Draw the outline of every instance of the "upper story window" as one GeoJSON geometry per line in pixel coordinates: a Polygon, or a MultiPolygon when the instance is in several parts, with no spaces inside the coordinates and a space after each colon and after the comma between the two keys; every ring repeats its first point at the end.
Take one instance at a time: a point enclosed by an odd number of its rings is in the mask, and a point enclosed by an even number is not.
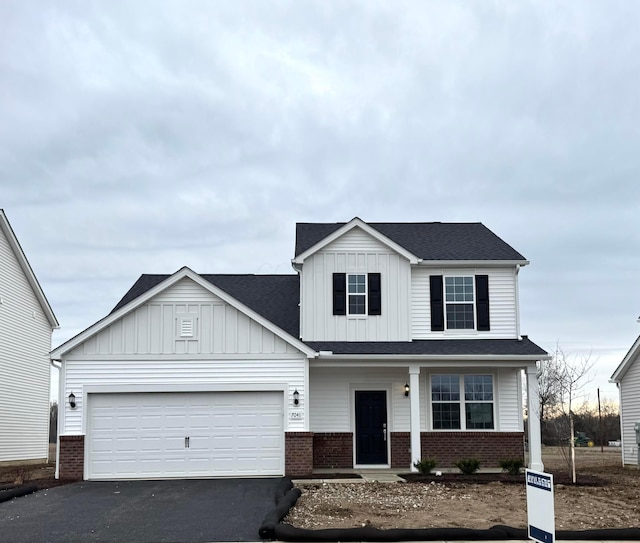
{"type": "Polygon", "coordinates": [[[455,276],[453,277],[445,277],[446,326],[447,329],[475,329],[474,308],[474,285],[473,277],[469,276],[455,276]]]}
{"type": "Polygon", "coordinates": [[[479,430],[494,429],[494,408],[493,377],[489,375],[432,375],[431,380],[432,425],[434,430],[448,430],[455,429],[470,430],[474,429],[479,430]]]}
{"type": "Polygon", "coordinates": [[[381,273],[355,274],[333,273],[333,315],[361,316],[368,315],[381,315],[382,306],[381,285],[381,273]]]}
{"type": "Polygon", "coordinates": [[[366,299],[367,289],[366,274],[348,274],[348,315],[366,315],[366,299]]]}
{"type": "Polygon", "coordinates": [[[488,275],[463,276],[450,276],[444,277],[440,275],[431,275],[430,280],[431,331],[458,330],[469,330],[490,331],[489,280],[488,275]]]}

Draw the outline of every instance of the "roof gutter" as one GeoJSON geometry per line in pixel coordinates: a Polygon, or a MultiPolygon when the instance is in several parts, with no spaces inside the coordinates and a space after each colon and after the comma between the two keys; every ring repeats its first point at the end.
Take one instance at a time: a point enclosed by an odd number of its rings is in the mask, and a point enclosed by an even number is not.
{"type": "Polygon", "coordinates": [[[391,362],[396,361],[438,361],[442,362],[457,361],[494,361],[498,362],[505,361],[531,361],[536,362],[542,360],[551,360],[552,356],[548,354],[542,355],[476,355],[466,354],[454,355],[432,354],[401,355],[397,354],[335,354],[330,351],[321,351],[316,354],[316,359],[324,361],[337,361],[342,360],[353,361],[357,360],[366,361],[371,361],[373,360],[391,362]]]}

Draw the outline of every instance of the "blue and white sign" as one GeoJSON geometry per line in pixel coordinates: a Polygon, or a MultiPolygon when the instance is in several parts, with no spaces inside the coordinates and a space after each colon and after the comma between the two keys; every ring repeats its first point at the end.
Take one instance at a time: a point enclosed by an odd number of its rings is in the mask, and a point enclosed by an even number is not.
{"type": "Polygon", "coordinates": [[[525,471],[528,518],[528,534],[529,538],[542,543],[554,543],[555,539],[555,518],[553,484],[553,475],[526,469],[525,471]]]}

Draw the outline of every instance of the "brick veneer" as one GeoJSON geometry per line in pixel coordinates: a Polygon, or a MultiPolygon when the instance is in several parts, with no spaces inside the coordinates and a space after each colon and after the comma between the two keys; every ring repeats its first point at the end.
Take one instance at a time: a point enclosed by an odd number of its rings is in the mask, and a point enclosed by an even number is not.
{"type": "Polygon", "coordinates": [[[439,467],[453,467],[456,462],[464,458],[475,458],[479,460],[482,467],[499,467],[499,461],[505,459],[524,459],[524,432],[421,432],[421,450],[422,458],[436,458],[439,467]]]}
{"type": "Polygon", "coordinates": [[[314,434],[311,432],[285,432],[285,475],[296,477],[307,476],[311,474],[313,470],[313,440],[314,434]]]}
{"type": "Polygon", "coordinates": [[[353,468],[353,434],[350,432],[333,432],[331,433],[315,433],[313,437],[313,468],[353,468]]]}
{"type": "Polygon", "coordinates": [[[84,470],[84,446],[85,436],[81,435],[70,435],[66,436],[60,436],[59,441],[59,478],[69,480],[83,480],[84,470]]]}
{"type": "Polygon", "coordinates": [[[411,445],[410,440],[410,432],[391,432],[390,436],[391,438],[391,468],[407,469],[407,472],[410,468],[411,458],[411,453],[410,449],[411,445]]]}

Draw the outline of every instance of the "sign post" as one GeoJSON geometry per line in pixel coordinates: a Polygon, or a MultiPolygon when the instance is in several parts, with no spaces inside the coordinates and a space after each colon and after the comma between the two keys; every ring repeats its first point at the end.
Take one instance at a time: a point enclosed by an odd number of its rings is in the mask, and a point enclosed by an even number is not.
{"type": "Polygon", "coordinates": [[[554,508],[553,475],[528,469],[525,470],[528,520],[528,537],[541,543],[555,543],[555,515],[554,508]]]}

